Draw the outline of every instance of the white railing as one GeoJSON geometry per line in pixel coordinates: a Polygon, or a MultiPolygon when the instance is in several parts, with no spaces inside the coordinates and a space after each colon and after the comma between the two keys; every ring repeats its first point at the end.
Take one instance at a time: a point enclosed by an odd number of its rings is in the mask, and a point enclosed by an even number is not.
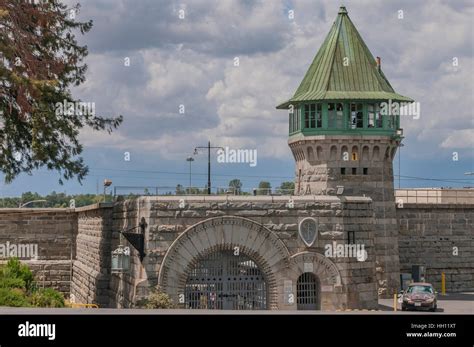
{"type": "Polygon", "coordinates": [[[395,190],[395,196],[397,204],[404,203],[425,203],[448,204],[474,204],[474,189],[444,189],[428,188],[426,189],[414,188],[412,189],[399,189],[395,190]]]}

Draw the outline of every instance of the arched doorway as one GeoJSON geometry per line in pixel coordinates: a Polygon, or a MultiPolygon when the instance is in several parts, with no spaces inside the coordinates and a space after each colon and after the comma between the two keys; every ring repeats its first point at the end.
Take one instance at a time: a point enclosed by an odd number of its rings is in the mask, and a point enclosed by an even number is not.
{"type": "Polygon", "coordinates": [[[185,288],[185,307],[191,309],[216,309],[239,310],[258,310],[267,309],[267,285],[263,274],[255,262],[250,258],[242,253],[235,255],[233,251],[226,250],[214,252],[200,258],[191,270],[186,281],[185,288]]]}
{"type": "Polygon", "coordinates": [[[320,284],[315,274],[308,272],[306,272],[298,277],[297,284],[297,310],[320,310],[320,284]]]}

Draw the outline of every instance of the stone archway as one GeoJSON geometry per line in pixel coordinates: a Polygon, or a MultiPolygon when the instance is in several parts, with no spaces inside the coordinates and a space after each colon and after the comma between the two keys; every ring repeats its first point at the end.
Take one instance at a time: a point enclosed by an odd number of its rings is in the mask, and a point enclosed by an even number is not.
{"type": "Polygon", "coordinates": [[[265,277],[268,298],[268,308],[273,309],[278,308],[278,274],[283,268],[287,268],[289,263],[289,253],[284,243],[271,231],[260,224],[247,218],[231,216],[225,216],[208,219],[191,226],[174,241],[163,259],[158,278],[159,285],[177,302],[183,301],[186,282],[191,271],[203,256],[220,251],[231,251],[244,254],[252,259],[258,266],[265,277]]]}
{"type": "Polygon", "coordinates": [[[317,280],[319,288],[318,298],[321,310],[332,310],[344,308],[347,300],[341,276],[337,267],[330,259],[321,254],[314,252],[305,251],[293,255],[290,259],[290,267],[286,277],[292,281],[294,287],[293,292],[298,293],[297,284],[303,274],[308,273],[313,274],[317,280]]]}

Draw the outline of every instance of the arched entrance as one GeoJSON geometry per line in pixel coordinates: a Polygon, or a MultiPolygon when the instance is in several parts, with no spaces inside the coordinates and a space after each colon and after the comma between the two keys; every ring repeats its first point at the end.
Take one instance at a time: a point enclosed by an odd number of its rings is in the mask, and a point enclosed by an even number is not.
{"type": "Polygon", "coordinates": [[[320,310],[320,283],[315,274],[309,272],[305,272],[298,277],[297,284],[297,310],[320,310]]]}
{"type": "Polygon", "coordinates": [[[192,309],[216,309],[239,310],[256,310],[267,309],[267,285],[263,274],[257,265],[252,259],[245,255],[240,253],[237,255],[231,251],[217,251],[200,258],[191,270],[186,281],[185,288],[185,307],[192,309]]]}
{"type": "Polygon", "coordinates": [[[235,304],[230,298],[222,301],[222,309],[234,305],[256,309],[279,309],[279,301],[283,294],[279,292],[280,275],[283,269],[287,269],[290,261],[289,253],[283,241],[273,232],[256,222],[246,218],[232,216],[210,218],[189,227],[171,244],[161,264],[158,279],[159,286],[181,307],[186,307],[186,301],[191,306],[196,306],[196,300],[193,295],[203,297],[202,301],[211,300],[211,293],[213,288],[218,289],[225,295],[237,295],[235,298],[254,287],[258,294],[252,294],[252,299],[241,299],[235,304]],[[222,279],[221,284],[210,275],[216,266],[219,271],[240,275],[225,278],[226,284],[222,279]],[[208,296],[199,295],[199,289],[193,294],[193,283],[204,288],[209,283],[208,296]],[[264,300],[262,292],[260,283],[264,277],[264,300]],[[239,288],[237,283],[243,282],[251,281],[239,288]],[[222,283],[222,289],[218,288],[222,283]]]}

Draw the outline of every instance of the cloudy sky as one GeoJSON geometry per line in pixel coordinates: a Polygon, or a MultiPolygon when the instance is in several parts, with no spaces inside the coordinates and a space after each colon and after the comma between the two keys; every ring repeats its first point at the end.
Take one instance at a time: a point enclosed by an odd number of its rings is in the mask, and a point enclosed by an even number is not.
{"type": "MultiPolygon", "coordinates": [[[[1,187],[0,194],[4,196],[18,195],[25,191],[36,191],[44,194],[55,190],[70,193],[95,192],[104,178],[111,178],[116,186],[172,186],[189,184],[189,167],[185,159],[198,146],[206,145],[209,138],[214,145],[258,149],[258,164],[254,167],[244,164],[220,164],[213,160],[213,186],[224,186],[234,177],[240,178],[248,190],[265,178],[275,186],[286,180],[293,180],[294,164],[287,142],[287,112],[275,109],[276,105],[292,96],[336,17],[341,2],[330,0],[265,0],[166,1],[154,0],[82,0],[79,20],[93,19],[95,27],[79,41],[89,47],[87,82],[73,91],[74,95],[84,101],[96,102],[96,113],[109,116],[123,114],[125,123],[111,135],[84,130],[80,137],[85,146],[84,158],[91,171],[82,186],[74,180],[59,186],[57,173],[42,171],[20,177],[10,185],[1,187]],[[130,152],[130,161],[124,160],[124,152],[130,152]],[[289,18],[289,11],[293,11],[295,18],[289,18]],[[125,64],[128,57],[131,66],[125,64]]],[[[429,178],[441,180],[402,179],[402,187],[465,186],[474,181],[465,172],[474,171],[474,133],[473,2],[468,0],[444,1],[438,0],[376,1],[343,1],[352,20],[374,56],[382,56],[382,68],[395,90],[421,103],[421,119],[401,118],[406,137],[402,151],[401,172],[403,176],[429,178]],[[398,18],[401,9],[404,19],[398,18]]],[[[197,155],[193,164],[193,185],[204,186],[206,181],[206,156],[204,152],[197,155]]],[[[394,166],[398,175],[398,156],[394,166]]]]}

